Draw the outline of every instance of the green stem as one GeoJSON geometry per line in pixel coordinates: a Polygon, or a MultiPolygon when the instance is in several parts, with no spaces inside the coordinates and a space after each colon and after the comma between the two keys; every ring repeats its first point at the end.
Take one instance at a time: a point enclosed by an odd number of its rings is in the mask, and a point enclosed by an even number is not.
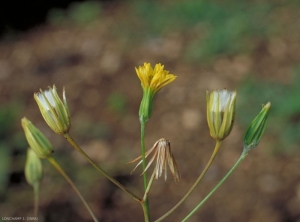
{"type": "Polygon", "coordinates": [[[39,182],[38,182],[33,185],[34,193],[34,217],[37,217],[38,216],[39,200],[39,182]]]}
{"type": "Polygon", "coordinates": [[[222,179],[206,197],[190,212],[190,214],[183,219],[182,222],[186,222],[203,204],[213,195],[213,194],[227,179],[237,167],[247,155],[247,152],[243,152],[240,157],[234,165],[230,170],[222,179]]]}
{"type": "Polygon", "coordinates": [[[143,204],[142,202],[143,207],[145,222],[149,222],[150,221],[149,206],[148,193],[146,192],[147,190],[147,178],[145,170],[146,168],[145,150],[145,129],[146,121],[140,119],[141,127],[141,144],[142,160],[143,176],[143,181],[144,185],[145,195],[143,199],[143,204]]]}
{"type": "Polygon", "coordinates": [[[142,161],[143,175],[144,188],[146,191],[147,187],[147,179],[146,172],[144,172],[145,168],[146,168],[145,150],[145,123],[146,125],[145,121],[142,121],[141,124],[141,147],[142,157],[142,161]]]}
{"type": "Polygon", "coordinates": [[[197,186],[200,182],[208,170],[217,154],[219,150],[221,145],[221,141],[216,141],[216,144],[213,152],[208,162],[202,172],[193,185],[190,189],[180,201],[170,210],[154,222],[159,222],[166,218],[167,217],[172,213],[187,199],[197,186]]]}
{"type": "Polygon", "coordinates": [[[154,171],[150,179],[146,190],[145,191],[143,198],[143,201],[145,201],[147,197],[153,182],[155,174],[155,173],[154,171]]]}
{"type": "Polygon", "coordinates": [[[148,207],[146,203],[147,202],[141,202],[144,215],[145,221],[146,222],[150,222],[148,207]]]}
{"type": "Polygon", "coordinates": [[[98,222],[97,218],[95,216],[90,207],[87,203],[82,195],[75,185],[65,172],[63,170],[53,157],[49,157],[48,160],[59,172],[67,181],[71,186],[77,194],[85,206],[95,222],[98,222]]]}
{"type": "Polygon", "coordinates": [[[82,155],[89,161],[92,166],[104,176],[121,189],[125,192],[131,196],[136,200],[140,202],[141,200],[139,197],[130,191],[125,187],[113,178],[110,176],[101,168],[83,151],[74,140],[70,135],[71,134],[68,133],[64,134],[64,136],[73,147],[82,155]]]}

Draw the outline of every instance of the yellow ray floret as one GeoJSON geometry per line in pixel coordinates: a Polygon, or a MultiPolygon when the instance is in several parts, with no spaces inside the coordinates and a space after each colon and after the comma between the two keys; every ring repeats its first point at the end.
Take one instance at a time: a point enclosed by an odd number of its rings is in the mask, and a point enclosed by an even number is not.
{"type": "Polygon", "coordinates": [[[164,69],[164,65],[159,64],[161,63],[155,65],[154,70],[151,66],[150,63],[144,63],[144,65],[137,68],[135,68],[138,76],[141,81],[141,86],[145,89],[149,88],[155,92],[159,91],[161,88],[168,84],[172,82],[176,79],[176,76],[172,74],[169,74],[169,71],[165,70],[164,69]]]}

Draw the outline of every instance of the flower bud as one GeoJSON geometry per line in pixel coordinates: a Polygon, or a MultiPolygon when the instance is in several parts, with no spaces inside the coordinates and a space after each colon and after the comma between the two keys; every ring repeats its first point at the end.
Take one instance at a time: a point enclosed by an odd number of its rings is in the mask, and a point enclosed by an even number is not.
{"type": "Polygon", "coordinates": [[[259,114],[256,116],[247,129],[245,133],[243,138],[244,144],[244,150],[249,150],[254,148],[258,145],[265,130],[267,119],[269,114],[270,106],[271,108],[271,103],[269,102],[265,105],[263,105],[263,107],[259,114]]]}
{"type": "Polygon", "coordinates": [[[22,117],[21,123],[24,130],[27,141],[31,148],[36,153],[39,158],[47,158],[51,156],[53,151],[52,148],[52,146],[48,139],[44,136],[42,132],[35,127],[25,116],[23,119],[22,117]]]}
{"type": "Polygon", "coordinates": [[[44,93],[41,89],[40,92],[34,94],[34,98],[36,101],[43,117],[46,122],[53,131],[58,134],[62,134],[67,133],[70,127],[70,114],[65,95],[65,90],[63,90],[63,103],[62,101],[58,95],[57,92],[55,85],[54,84],[53,88],[49,87],[49,90],[44,91],[44,93]]]}
{"type": "Polygon", "coordinates": [[[33,186],[41,181],[41,180],[43,176],[41,160],[40,159],[33,150],[29,148],[27,151],[27,157],[25,165],[25,176],[28,183],[29,184],[33,186]]]}
{"type": "Polygon", "coordinates": [[[172,74],[169,74],[169,71],[165,70],[164,71],[164,66],[160,64],[156,64],[153,70],[150,64],[151,63],[144,63],[144,66],[140,66],[139,68],[135,68],[137,74],[141,82],[141,84],[143,91],[143,96],[140,107],[139,112],[140,121],[144,122],[149,120],[152,114],[153,102],[154,97],[157,92],[163,87],[168,84],[174,81],[177,77],[172,74]]]}
{"type": "Polygon", "coordinates": [[[225,89],[223,90],[216,90],[209,93],[208,91],[206,92],[207,112],[207,118],[210,134],[213,138],[219,141],[225,139],[230,133],[232,129],[234,121],[235,115],[236,91],[230,92],[225,89]]]}

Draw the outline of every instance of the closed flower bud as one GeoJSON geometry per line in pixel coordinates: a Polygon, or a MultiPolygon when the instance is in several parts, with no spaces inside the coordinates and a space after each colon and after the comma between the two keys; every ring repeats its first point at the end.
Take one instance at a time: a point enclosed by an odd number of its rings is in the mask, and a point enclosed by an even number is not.
{"type": "Polygon", "coordinates": [[[40,159],[33,150],[29,148],[27,151],[27,157],[25,165],[25,176],[28,183],[33,186],[40,182],[43,176],[42,168],[42,164],[40,159]]]}
{"type": "Polygon", "coordinates": [[[249,150],[254,148],[258,145],[265,130],[267,119],[269,114],[270,106],[271,108],[271,103],[269,102],[265,105],[263,105],[263,107],[259,114],[256,116],[247,129],[244,135],[243,142],[244,140],[244,150],[250,151],[249,150]]]}
{"type": "Polygon", "coordinates": [[[206,92],[207,112],[207,118],[210,134],[213,138],[219,141],[224,140],[230,133],[232,129],[234,121],[235,115],[236,91],[230,92],[225,89],[223,90],[216,90],[209,93],[208,91],[206,92]]]}
{"type": "Polygon", "coordinates": [[[63,90],[63,102],[60,98],[57,93],[57,91],[55,86],[54,84],[53,88],[49,87],[49,90],[44,91],[44,93],[41,89],[40,92],[34,94],[34,97],[37,103],[41,113],[44,119],[49,126],[55,133],[59,134],[63,134],[68,132],[70,127],[70,114],[65,95],[65,90],[63,90]]]}
{"type": "Polygon", "coordinates": [[[140,121],[148,121],[150,118],[152,114],[153,104],[153,100],[155,95],[161,88],[170,83],[174,81],[177,77],[172,74],[169,74],[169,71],[165,70],[164,71],[164,66],[160,64],[156,64],[154,68],[154,70],[151,66],[150,63],[144,63],[144,66],[140,66],[139,68],[135,68],[138,76],[141,82],[141,84],[143,91],[143,97],[140,106],[139,113],[140,121]]]}
{"type": "Polygon", "coordinates": [[[23,119],[22,117],[21,123],[24,130],[27,141],[31,148],[36,153],[38,157],[43,158],[47,158],[51,156],[53,151],[52,148],[52,146],[48,139],[44,136],[42,132],[35,127],[25,116],[23,119]]]}

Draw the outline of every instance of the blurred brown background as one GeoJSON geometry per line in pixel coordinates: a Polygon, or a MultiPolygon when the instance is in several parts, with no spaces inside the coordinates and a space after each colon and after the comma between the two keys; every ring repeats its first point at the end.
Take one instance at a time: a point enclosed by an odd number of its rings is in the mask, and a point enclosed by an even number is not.
{"type": "MultiPolygon", "coordinates": [[[[89,155],[112,176],[142,197],[142,187],[141,168],[129,175],[134,166],[125,164],[140,155],[140,130],[138,111],[142,90],[134,69],[146,62],[165,64],[166,69],[178,76],[176,81],[161,90],[155,98],[153,115],[146,127],[146,145],[148,149],[160,138],[165,137],[171,141],[172,148],[182,174],[182,181],[176,185],[170,173],[166,182],[161,178],[155,181],[150,193],[150,208],[153,221],[177,203],[198,177],[209,158],[215,145],[209,135],[206,119],[205,91],[224,88],[238,91],[236,122],[231,134],[224,142],[216,159],[201,184],[181,207],[164,221],[180,221],[194,208],[235,163],[242,150],[242,136],[247,126],[260,110],[262,103],[271,102],[272,106],[266,133],[257,149],[253,150],[228,180],[189,221],[236,222],[300,222],[300,216],[300,66],[300,1],[240,1],[236,0],[220,1],[196,0],[176,1],[93,1],[29,4],[21,3],[22,13],[17,13],[13,4],[1,8],[0,77],[0,217],[24,217],[33,215],[33,204],[32,189],[26,182],[23,171],[27,146],[20,124],[20,119],[25,115],[50,139],[55,149],[54,156],[78,186],[101,222],[122,221],[143,221],[142,208],[133,200],[100,175],[61,137],[53,133],[43,121],[32,94],[55,84],[61,94],[64,85],[71,113],[71,134],[89,155]]],[[[43,161],[44,177],[41,184],[39,221],[52,222],[75,221],[91,221],[90,217],[80,201],[69,185],[47,161],[43,161]]]]}

